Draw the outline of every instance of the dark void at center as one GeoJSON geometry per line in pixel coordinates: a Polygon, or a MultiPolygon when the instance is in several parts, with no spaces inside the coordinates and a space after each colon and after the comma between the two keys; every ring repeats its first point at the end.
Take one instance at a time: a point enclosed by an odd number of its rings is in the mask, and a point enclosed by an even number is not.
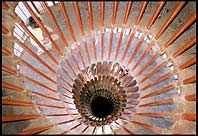
{"type": "Polygon", "coordinates": [[[91,103],[91,109],[94,116],[100,118],[104,118],[111,114],[113,111],[114,106],[112,102],[106,98],[104,97],[98,96],[92,100],[91,103]]]}

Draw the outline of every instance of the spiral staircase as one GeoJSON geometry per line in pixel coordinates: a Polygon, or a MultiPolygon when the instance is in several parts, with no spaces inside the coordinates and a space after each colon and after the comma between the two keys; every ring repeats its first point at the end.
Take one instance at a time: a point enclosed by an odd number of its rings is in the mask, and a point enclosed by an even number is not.
{"type": "Polygon", "coordinates": [[[4,2],[2,4],[2,120],[2,134],[196,134],[196,16],[196,2],[191,1],[187,2],[162,2],[134,1],[126,2],[52,2],[53,6],[49,6],[47,2],[40,2],[41,8],[39,9],[32,1],[32,5],[24,1],[23,3],[26,9],[35,20],[47,38],[51,41],[53,48],[48,51],[27,28],[24,21],[14,12],[19,2],[4,2]],[[16,22],[24,30],[26,35],[34,40],[44,52],[42,55],[37,56],[37,49],[31,45],[29,37],[23,42],[14,36],[13,33],[16,22]],[[44,25],[50,26],[59,36],[59,40],[53,41],[44,25]],[[14,54],[14,44],[17,43],[23,50],[20,57],[14,54]],[[40,21],[36,14],[40,14],[42,20],[40,21]]]}

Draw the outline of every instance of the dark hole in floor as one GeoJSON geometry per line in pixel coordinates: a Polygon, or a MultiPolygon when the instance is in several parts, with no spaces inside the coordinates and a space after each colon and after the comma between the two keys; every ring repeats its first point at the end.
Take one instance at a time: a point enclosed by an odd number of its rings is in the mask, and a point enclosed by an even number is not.
{"type": "Polygon", "coordinates": [[[94,98],[91,103],[91,109],[94,116],[100,118],[104,118],[111,114],[113,111],[113,107],[114,107],[113,103],[106,98],[104,97],[99,96],[95,98],[94,98]]]}

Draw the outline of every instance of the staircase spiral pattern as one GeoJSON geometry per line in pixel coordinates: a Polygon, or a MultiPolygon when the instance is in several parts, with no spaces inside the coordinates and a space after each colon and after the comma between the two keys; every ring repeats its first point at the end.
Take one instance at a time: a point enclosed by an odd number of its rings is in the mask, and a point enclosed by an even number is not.
{"type": "Polygon", "coordinates": [[[196,32],[196,22],[195,2],[166,2],[162,1],[156,2],[150,2],[146,1],[138,2],[89,2],[52,2],[53,6],[50,7],[47,2],[39,2],[41,9],[38,9],[34,2],[21,2],[40,27],[45,37],[47,37],[52,44],[52,48],[48,51],[34,35],[30,32],[25,23],[15,12],[18,2],[7,2],[3,1],[2,4],[2,74],[2,130],[3,134],[196,134],[196,63],[196,32]],[[14,36],[13,31],[17,24],[25,31],[25,35],[32,38],[44,52],[42,55],[37,55],[37,49],[31,45],[29,37],[23,42],[14,36]],[[50,33],[43,25],[48,25],[59,35],[59,39],[55,41],[51,38],[50,33]],[[17,43],[23,50],[21,56],[14,55],[14,44],[17,43]],[[42,20],[38,18],[37,14],[41,14],[42,20]]]}

